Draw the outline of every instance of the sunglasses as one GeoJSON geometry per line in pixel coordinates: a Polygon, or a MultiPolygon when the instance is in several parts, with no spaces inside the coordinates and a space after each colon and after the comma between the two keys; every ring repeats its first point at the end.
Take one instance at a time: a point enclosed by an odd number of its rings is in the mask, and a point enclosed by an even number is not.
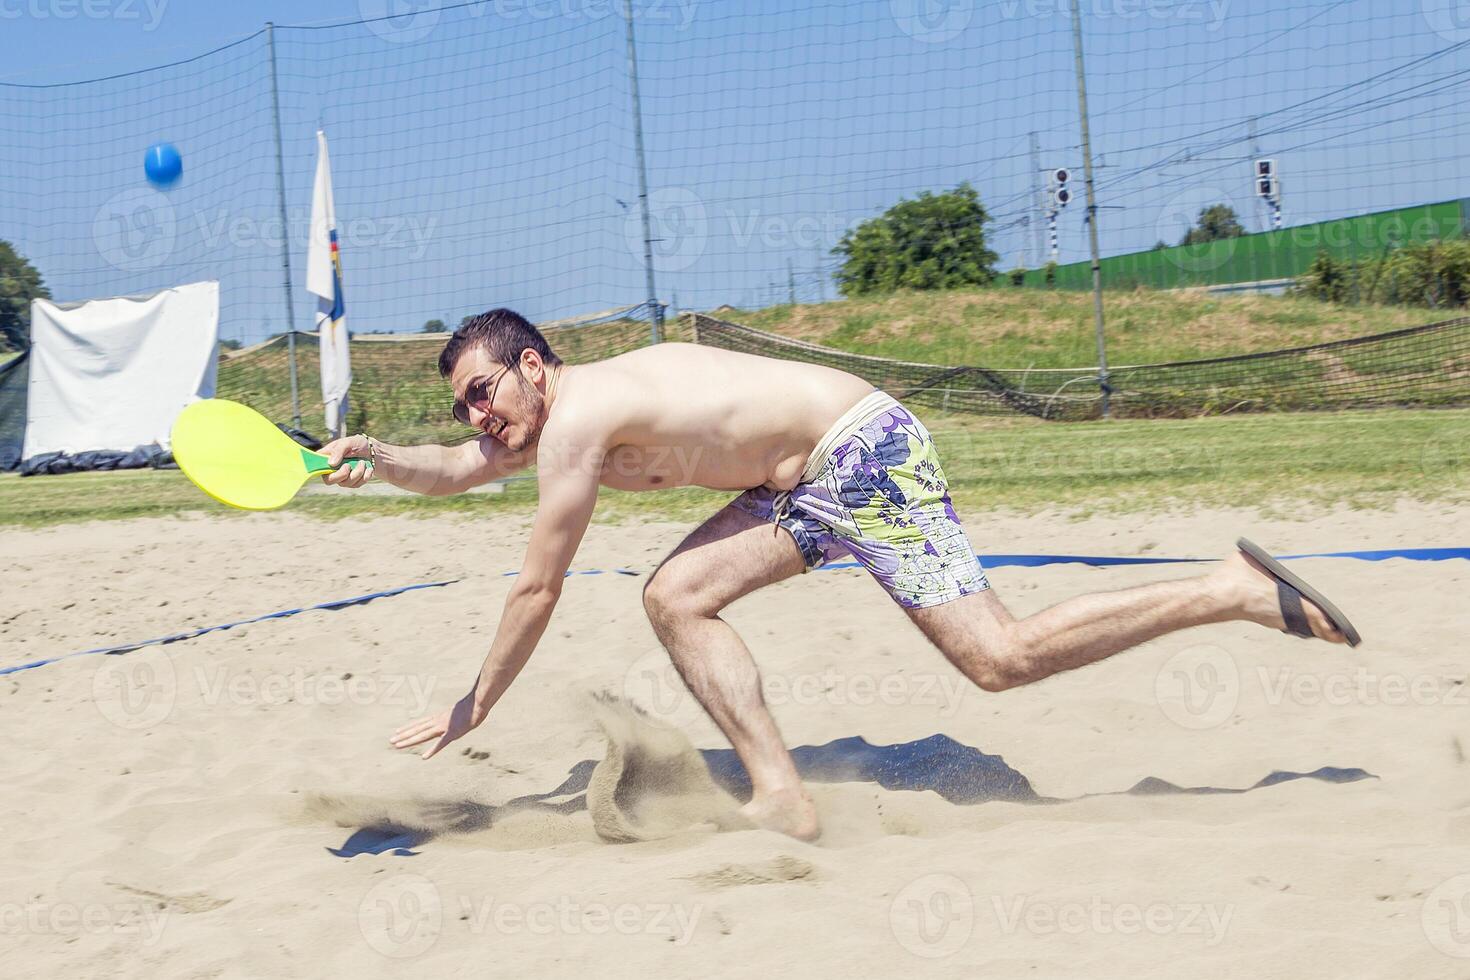
{"type": "Polygon", "coordinates": [[[466,389],[466,396],[464,400],[456,399],[453,404],[452,414],[457,421],[465,425],[471,425],[469,410],[471,406],[489,414],[490,406],[494,399],[500,380],[510,367],[503,367],[493,375],[471,382],[466,389]]]}

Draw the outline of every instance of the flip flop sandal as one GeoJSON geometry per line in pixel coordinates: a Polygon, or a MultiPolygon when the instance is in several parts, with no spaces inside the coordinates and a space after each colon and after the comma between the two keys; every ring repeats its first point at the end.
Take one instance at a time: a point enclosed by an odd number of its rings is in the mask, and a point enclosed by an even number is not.
{"type": "Polygon", "coordinates": [[[1279,602],[1286,626],[1283,632],[1305,638],[1317,638],[1312,630],[1302,605],[1303,597],[1322,610],[1334,627],[1345,636],[1350,647],[1357,647],[1361,641],[1360,635],[1343,613],[1323,595],[1289,570],[1262,548],[1245,538],[1237,540],[1237,548],[1259,563],[1277,582],[1279,602]]]}

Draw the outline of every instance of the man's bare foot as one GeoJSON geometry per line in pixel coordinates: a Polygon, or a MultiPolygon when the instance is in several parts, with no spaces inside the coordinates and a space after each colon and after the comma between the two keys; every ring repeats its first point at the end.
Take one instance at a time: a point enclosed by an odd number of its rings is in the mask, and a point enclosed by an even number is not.
{"type": "MultiPolygon", "coordinates": [[[[1279,599],[1277,580],[1257,561],[1238,549],[1230,555],[1214,573],[1223,593],[1231,598],[1233,606],[1239,610],[1242,618],[1279,631],[1286,626],[1279,599]]],[[[1345,644],[1348,638],[1333,625],[1328,616],[1315,604],[1304,597],[1302,607],[1315,637],[1334,643],[1345,644]]]]}
{"type": "Polygon", "coordinates": [[[742,807],[740,813],[760,827],[782,833],[804,841],[813,841],[820,835],[820,826],[815,805],[804,789],[798,787],[793,790],[774,793],[758,794],[742,807]]]}

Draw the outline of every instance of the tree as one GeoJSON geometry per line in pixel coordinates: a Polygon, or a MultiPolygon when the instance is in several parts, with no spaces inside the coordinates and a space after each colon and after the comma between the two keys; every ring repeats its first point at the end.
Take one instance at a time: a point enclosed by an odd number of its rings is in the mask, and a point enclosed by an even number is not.
{"type": "Polygon", "coordinates": [[[440,333],[445,332],[446,326],[442,320],[437,318],[426,321],[421,330],[422,333],[440,333]]]}
{"type": "Polygon", "coordinates": [[[1157,240],[1152,249],[1153,251],[1166,250],[1169,246],[1162,240],[1157,240]]]}
{"type": "Polygon", "coordinates": [[[36,268],[15,250],[9,242],[0,239],[0,345],[22,350],[29,345],[30,311],[31,301],[36,298],[50,298],[50,294],[36,268]]]}
{"type": "Polygon", "coordinates": [[[1341,262],[1324,250],[1318,252],[1302,280],[1298,288],[1312,297],[1326,302],[1339,303],[1346,299],[1349,286],[1349,269],[1341,262]]]}
{"type": "Polygon", "coordinates": [[[936,194],[921,192],[915,200],[901,200],[882,215],[865,221],[846,233],[832,252],[846,260],[836,276],[839,287],[846,297],[901,289],[932,290],[971,285],[987,285],[995,280],[998,255],[987,247],[984,227],[991,219],[973,188],[966,182],[952,191],[936,194]]]}
{"type": "Polygon", "coordinates": [[[1195,225],[1185,235],[1180,244],[1186,246],[1242,236],[1246,233],[1233,208],[1224,204],[1216,204],[1201,209],[1195,225]]]}

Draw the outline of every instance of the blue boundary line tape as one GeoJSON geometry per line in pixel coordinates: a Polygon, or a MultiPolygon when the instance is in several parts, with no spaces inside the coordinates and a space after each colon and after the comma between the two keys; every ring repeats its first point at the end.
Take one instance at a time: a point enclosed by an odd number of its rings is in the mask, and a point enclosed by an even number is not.
{"type": "MultiPolygon", "coordinates": [[[[339,609],[420,589],[441,587],[456,583],[458,579],[419,584],[272,613],[236,622],[212,626],[135,643],[83,651],[0,669],[0,677],[77,657],[92,655],[119,655],[149,646],[167,644],[237,627],[311,611],[339,609]]],[[[1214,562],[1215,558],[1161,558],[1058,555],[977,555],[985,567],[1040,567],[1057,564],[1083,564],[1096,567],[1214,562]]],[[[1281,560],[1294,560],[1310,558],[1342,558],[1374,562],[1397,558],[1416,561],[1470,560],[1470,547],[1395,549],[1304,554],[1280,556],[1281,560]]],[[[643,573],[623,568],[568,571],[566,577],[609,574],[637,577],[643,573]]],[[[860,564],[854,561],[831,563],[821,566],[817,571],[859,568],[860,564]]],[[[519,571],[507,571],[501,577],[517,576],[519,571]]]]}
{"type": "MultiPolygon", "coordinates": [[[[1040,567],[1058,564],[1083,564],[1095,567],[1216,562],[1218,558],[1126,557],[1063,555],[1038,555],[976,554],[985,568],[1010,567],[1040,567]]],[[[1280,560],[1295,560],[1311,558],[1342,558],[1367,561],[1380,561],[1395,558],[1417,561],[1442,561],[1456,559],[1470,560],[1470,547],[1445,548],[1395,549],[1302,554],[1277,556],[1280,560]]],[[[637,576],[643,573],[623,568],[568,571],[566,577],[607,574],[637,576]]],[[[813,571],[861,568],[859,561],[826,563],[813,571]]],[[[518,571],[501,572],[503,578],[517,576],[518,571]]]]}
{"type": "MultiPolygon", "coordinates": [[[[1219,558],[1137,558],[1063,555],[977,555],[985,568],[1008,567],[1040,567],[1056,564],[1078,563],[1096,567],[1185,563],[1219,562],[1219,558]]],[[[1395,549],[1302,554],[1278,556],[1279,560],[1295,560],[1311,558],[1342,558],[1367,561],[1380,561],[1396,558],[1418,561],[1442,561],[1454,559],[1470,560],[1470,547],[1457,548],[1395,549]]],[[[823,565],[823,569],[860,568],[860,563],[854,561],[823,565]]]]}
{"type": "Polygon", "coordinates": [[[205,627],[185,632],[123,645],[87,650],[0,669],[0,676],[36,668],[71,658],[92,655],[119,655],[152,645],[161,645],[194,638],[213,632],[220,631],[273,619],[283,618],[309,611],[338,609],[416,590],[446,586],[458,581],[457,579],[438,582],[411,585],[350,598],[330,601],[314,605],[275,612],[236,622],[205,627]]]}

